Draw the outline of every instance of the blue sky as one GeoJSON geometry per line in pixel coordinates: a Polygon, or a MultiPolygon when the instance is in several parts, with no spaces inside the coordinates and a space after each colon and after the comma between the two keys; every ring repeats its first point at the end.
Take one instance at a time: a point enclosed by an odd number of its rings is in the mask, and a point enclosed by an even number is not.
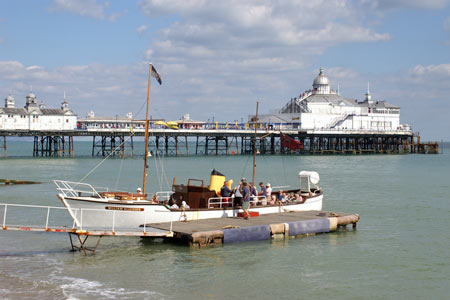
{"type": "Polygon", "coordinates": [[[252,0],[209,1],[205,0],[145,0],[135,1],[67,0],[27,1],[0,1],[0,97],[5,98],[10,92],[15,97],[17,106],[23,106],[31,85],[39,101],[44,101],[49,108],[59,106],[65,90],[72,109],[82,118],[92,109],[99,116],[125,115],[129,111],[142,117],[139,109],[146,98],[147,62],[152,61],[163,78],[163,86],[152,85],[152,116],[175,120],[188,112],[193,119],[230,121],[244,119],[255,111],[255,102],[259,100],[262,113],[281,108],[289,99],[310,88],[319,68],[323,67],[334,89],[339,85],[343,97],[362,99],[369,81],[374,100],[386,100],[401,107],[401,122],[409,124],[427,140],[450,140],[450,0],[444,0],[325,0],[278,1],[252,0]]]}

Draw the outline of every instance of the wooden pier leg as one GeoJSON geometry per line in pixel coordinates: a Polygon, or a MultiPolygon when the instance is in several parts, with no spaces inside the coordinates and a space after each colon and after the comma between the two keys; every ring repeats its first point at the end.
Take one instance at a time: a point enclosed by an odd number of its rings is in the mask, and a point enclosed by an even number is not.
{"type": "Polygon", "coordinates": [[[169,153],[169,145],[168,145],[169,143],[168,136],[165,136],[165,153],[167,157],[169,153]]]}
{"type": "Polygon", "coordinates": [[[195,154],[198,155],[199,140],[199,136],[197,136],[196,139],[196,149],[195,154]]]}
{"type": "Polygon", "coordinates": [[[225,143],[226,151],[226,155],[228,155],[229,154],[228,149],[229,151],[228,142],[228,137],[225,137],[225,143]]]}
{"type": "Polygon", "coordinates": [[[215,140],[215,154],[217,157],[218,153],[218,141],[219,143],[218,138],[216,135],[215,140]]]}
{"type": "Polygon", "coordinates": [[[2,146],[3,151],[3,155],[6,159],[7,155],[7,147],[6,140],[6,136],[3,136],[2,139],[3,141],[1,146],[2,146]]]}
{"type": "Polygon", "coordinates": [[[96,137],[94,134],[93,138],[92,151],[92,156],[95,156],[95,141],[96,137]]]}

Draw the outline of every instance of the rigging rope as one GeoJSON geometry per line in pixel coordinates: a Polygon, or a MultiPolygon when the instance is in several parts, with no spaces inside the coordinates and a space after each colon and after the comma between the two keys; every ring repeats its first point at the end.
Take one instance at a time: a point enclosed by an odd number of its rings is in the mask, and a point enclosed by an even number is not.
{"type": "MultiPolygon", "coordinates": [[[[129,140],[135,135],[133,131],[131,131],[131,135],[125,140],[121,143],[115,148],[111,151],[112,152],[108,155],[93,168],[82,178],[78,181],[81,182],[83,181],[89,176],[99,167],[109,158],[124,144],[129,140]]],[[[143,108],[146,103],[146,101],[145,100],[135,115],[139,115],[143,108]]],[[[119,174],[118,173],[118,178],[116,182],[116,189],[117,187],[120,175],[121,169],[122,169],[121,167],[119,174]]],[[[134,118],[130,120],[133,121],[137,119],[135,119],[134,118]]]]}

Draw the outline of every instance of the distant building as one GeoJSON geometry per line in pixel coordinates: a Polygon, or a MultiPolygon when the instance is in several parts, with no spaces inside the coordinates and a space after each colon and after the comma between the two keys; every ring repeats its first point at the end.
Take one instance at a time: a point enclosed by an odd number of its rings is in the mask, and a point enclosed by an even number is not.
{"type": "Polygon", "coordinates": [[[177,123],[179,128],[182,129],[202,129],[206,122],[202,121],[193,120],[191,119],[189,114],[185,114],[182,119],[174,121],[175,122],[177,123]]]}
{"type": "Polygon", "coordinates": [[[0,130],[46,130],[73,130],[76,128],[77,120],[77,115],[70,109],[64,93],[64,98],[60,109],[46,108],[43,102],[38,106],[37,103],[37,97],[31,90],[26,99],[26,103],[24,108],[16,108],[14,98],[10,95],[7,96],[5,100],[5,106],[0,108],[0,130]]]}
{"type": "MultiPolygon", "coordinates": [[[[297,97],[292,99],[279,111],[275,113],[262,115],[258,116],[258,122],[275,129],[291,128],[298,129],[332,129],[367,130],[388,131],[401,129],[404,127],[400,123],[400,107],[396,106],[385,101],[373,101],[368,87],[364,101],[359,102],[355,99],[350,99],[342,97],[338,91],[331,89],[329,80],[324,74],[323,69],[320,69],[318,76],[314,79],[313,88],[302,93],[297,97]]],[[[250,116],[250,122],[254,116],[250,116]]]]}

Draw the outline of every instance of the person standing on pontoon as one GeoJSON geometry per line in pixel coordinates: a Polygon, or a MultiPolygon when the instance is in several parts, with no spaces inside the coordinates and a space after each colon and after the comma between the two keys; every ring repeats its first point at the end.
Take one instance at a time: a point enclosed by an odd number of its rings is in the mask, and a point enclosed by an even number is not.
{"type": "Polygon", "coordinates": [[[244,182],[243,183],[243,203],[242,207],[244,211],[244,218],[247,219],[251,216],[249,215],[250,199],[250,191],[248,187],[248,183],[246,181],[244,182]]]}
{"type": "Polygon", "coordinates": [[[241,191],[242,187],[242,181],[240,181],[238,185],[233,189],[234,193],[234,207],[241,206],[242,206],[242,196],[243,196],[241,191]]]}

